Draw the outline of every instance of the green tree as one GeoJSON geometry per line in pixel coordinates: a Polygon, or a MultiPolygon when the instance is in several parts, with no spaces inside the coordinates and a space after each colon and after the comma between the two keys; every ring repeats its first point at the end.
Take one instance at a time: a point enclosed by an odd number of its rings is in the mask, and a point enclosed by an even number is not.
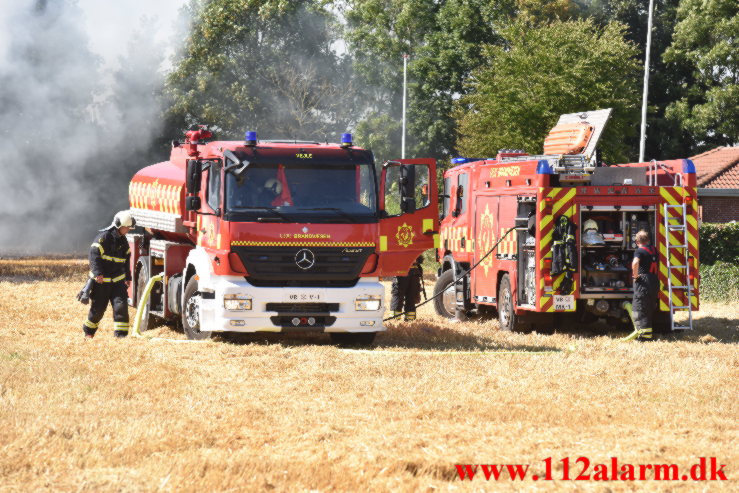
{"type": "MultiPolygon", "coordinates": [[[[677,20],[677,11],[679,0],[654,0],[647,122],[647,136],[645,154],[646,158],[669,159],[689,156],[695,153],[696,145],[694,136],[683,128],[674,120],[668,119],[665,115],[668,106],[681,97],[691,82],[691,71],[684,66],[667,66],[661,56],[670,45],[677,20]]],[[[637,58],[640,64],[644,62],[647,33],[648,11],[648,2],[641,0],[592,0],[582,4],[580,12],[581,16],[592,19],[602,27],[613,21],[620,22],[627,26],[626,39],[634,43],[638,48],[637,58]]],[[[627,140],[627,145],[635,149],[639,148],[638,133],[634,133],[633,137],[627,140]]],[[[640,120],[636,119],[633,124],[637,125],[640,120]]]]}
{"type": "Polygon", "coordinates": [[[343,12],[347,22],[346,36],[357,74],[364,85],[369,110],[357,129],[358,141],[364,145],[375,141],[384,146],[375,150],[380,158],[398,157],[400,153],[400,124],[402,105],[402,83],[403,53],[411,55],[408,66],[409,95],[408,100],[408,155],[420,155],[444,158],[454,153],[455,123],[452,114],[454,100],[467,90],[466,82],[470,74],[483,61],[481,46],[501,41],[498,30],[515,11],[515,0],[443,0],[432,2],[421,0],[349,0],[343,12]]]}
{"type": "Polygon", "coordinates": [[[323,1],[299,0],[288,2],[281,0],[192,0],[188,7],[193,20],[191,32],[168,80],[168,92],[173,101],[170,114],[185,127],[194,122],[213,125],[223,137],[240,138],[246,129],[264,130],[262,137],[325,139],[347,129],[358,118],[352,107],[353,95],[348,61],[331,48],[341,31],[335,17],[324,5],[323,1]]]}
{"type": "Polygon", "coordinates": [[[680,81],[686,89],[682,98],[671,103],[667,109],[667,117],[679,123],[681,127],[692,134],[698,143],[697,151],[720,145],[735,144],[739,142],[739,8],[736,0],[681,0],[678,12],[678,22],[675,28],[671,45],[663,55],[669,69],[689,68],[689,75],[680,81]]]}
{"type": "Polygon", "coordinates": [[[523,148],[532,153],[541,153],[545,135],[555,124],[559,114],[610,107],[615,110],[600,145],[607,160],[625,160],[634,154],[634,149],[626,148],[623,143],[634,129],[637,120],[639,67],[635,59],[636,47],[624,39],[624,25],[614,22],[602,28],[589,20],[558,22],[535,29],[519,21],[503,32],[508,41],[505,47],[491,46],[486,49],[487,63],[473,74],[470,92],[458,102],[459,147],[463,154],[482,157],[494,155],[500,148],[523,148]]]}

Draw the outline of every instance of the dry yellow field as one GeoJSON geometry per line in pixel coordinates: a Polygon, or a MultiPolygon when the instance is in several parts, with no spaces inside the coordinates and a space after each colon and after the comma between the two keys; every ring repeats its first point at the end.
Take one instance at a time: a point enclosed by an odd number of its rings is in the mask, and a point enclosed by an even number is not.
{"type": "MultiPolygon", "coordinates": [[[[83,340],[81,326],[87,309],[73,298],[84,280],[86,261],[65,259],[0,260],[0,491],[366,491],[573,490],[594,491],[739,491],[739,310],[736,305],[706,304],[695,316],[695,333],[646,343],[616,341],[621,333],[561,331],[553,335],[502,333],[491,319],[451,325],[436,317],[428,304],[416,323],[391,323],[388,332],[379,336],[372,351],[347,351],[330,345],[327,335],[242,337],[235,341],[180,343],[169,340],[113,339],[110,309],[95,340],[83,340]],[[583,456],[598,463],[665,464],[689,467],[701,457],[718,457],[729,482],[513,481],[460,481],[454,464],[530,464],[529,474],[544,475],[544,458],[553,457],[554,477],[562,476],[561,458],[583,456]]],[[[183,335],[164,326],[151,332],[162,339],[183,340],[183,335]]]]}

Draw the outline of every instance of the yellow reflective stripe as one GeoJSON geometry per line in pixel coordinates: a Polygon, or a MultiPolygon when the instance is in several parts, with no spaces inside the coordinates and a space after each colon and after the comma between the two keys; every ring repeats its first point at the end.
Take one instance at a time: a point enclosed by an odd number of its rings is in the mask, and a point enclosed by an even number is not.
{"type": "Polygon", "coordinates": [[[100,323],[94,323],[88,320],[87,319],[84,323],[85,326],[92,329],[98,328],[99,324],[100,323]]]}
{"type": "Polygon", "coordinates": [[[129,327],[129,323],[127,322],[114,322],[114,327],[117,328],[127,328],[129,327]]]}
{"type": "Polygon", "coordinates": [[[112,279],[112,282],[117,282],[122,280],[125,279],[126,275],[124,274],[121,275],[112,279]]]}
{"type": "Polygon", "coordinates": [[[96,242],[91,244],[91,249],[92,247],[96,247],[98,248],[101,255],[104,253],[104,249],[103,249],[102,245],[96,242]]]}
{"type": "Polygon", "coordinates": [[[114,257],[106,255],[101,255],[101,258],[104,258],[102,259],[120,263],[122,263],[126,261],[126,258],[114,257]]]}

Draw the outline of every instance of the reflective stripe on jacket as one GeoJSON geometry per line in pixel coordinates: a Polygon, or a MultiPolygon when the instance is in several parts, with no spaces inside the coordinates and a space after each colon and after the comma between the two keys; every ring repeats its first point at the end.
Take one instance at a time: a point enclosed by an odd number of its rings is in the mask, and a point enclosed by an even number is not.
{"type": "Polygon", "coordinates": [[[130,249],[126,237],[120,234],[119,230],[114,227],[110,227],[102,232],[91,245],[89,256],[90,264],[90,277],[94,278],[101,275],[104,277],[104,282],[119,282],[123,280],[131,280],[130,265],[130,249]]]}

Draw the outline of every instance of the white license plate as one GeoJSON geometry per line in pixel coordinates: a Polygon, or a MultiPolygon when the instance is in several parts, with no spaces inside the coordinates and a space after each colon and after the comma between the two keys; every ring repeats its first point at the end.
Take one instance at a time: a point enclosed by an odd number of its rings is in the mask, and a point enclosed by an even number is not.
{"type": "Polygon", "coordinates": [[[301,303],[318,302],[322,301],[322,293],[318,292],[306,293],[292,293],[288,292],[283,295],[283,302],[301,303]]]}
{"type": "Polygon", "coordinates": [[[575,310],[575,300],[574,295],[554,295],[554,307],[555,311],[566,311],[575,310]]]}

